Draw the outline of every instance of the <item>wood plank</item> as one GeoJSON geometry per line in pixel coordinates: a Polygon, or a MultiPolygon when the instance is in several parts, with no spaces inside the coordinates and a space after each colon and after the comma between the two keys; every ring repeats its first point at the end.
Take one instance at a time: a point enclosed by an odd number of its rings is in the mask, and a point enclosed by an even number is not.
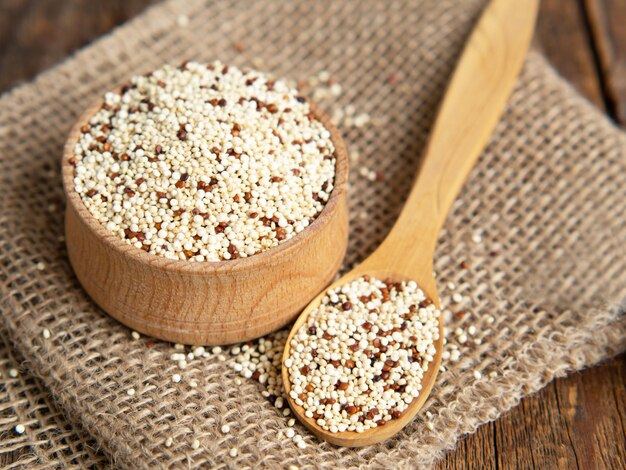
{"type": "Polygon", "coordinates": [[[589,468],[578,465],[575,450],[572,445],[567,432],[567,427],[563,417],[559,412],[555,388],[555,384],[551,384],[540,393],[528,397],[521,402],[520,406],[507,415],[507,419],[501,419],[495,422],[496,431],[497,461],[497,468],[589,468]]]}
{"type": "Polygon", "coordinates": [[[89,0],[6,0],[1,4],[0,25],[0,90],[4,90],[17,82],[31,78],[97,37],[107,32],[127,19],[137,14],[158,0],[109,0],[105,2],[89,0]]]}
{"type": "Polygon", "coordinates": [[[626,2],[622,0],[583,0],[592,34],[604,85],[603,90],[610,114],[622,125],[626,125],[626,2]]]}
{"type": "Polygon", "coordinates": [[[621,358],[608,361],[602,365],[573,375],[569,379],[555,382],[561,386],[556,387],[559,413],[563,416],[571,443],[575,451],[580,467],[585,469],[604,468],[611,469],[626,468],[626,361],[623,354],[621,358]]]}
{"type": "Polygon", "coordinates": [[[478,428],[475,433],[467,436],[459,441],[454,451],[448,452],[445,457],[435,468],[444,470],[494,470],[498,469],[496,459],[497,451],[495,437],[495,423],[489,423],[478,428]]]}
{"type": "Polygon", "coordinates": [[[554,67],[583,95],[599,107],[603,109],[603,100],[599,77],[594,61],[594,56],[586,29],[586,24],[583,10],[577,1],[567,0],[542,0],[536,32],[536,43],[554,67]]]}

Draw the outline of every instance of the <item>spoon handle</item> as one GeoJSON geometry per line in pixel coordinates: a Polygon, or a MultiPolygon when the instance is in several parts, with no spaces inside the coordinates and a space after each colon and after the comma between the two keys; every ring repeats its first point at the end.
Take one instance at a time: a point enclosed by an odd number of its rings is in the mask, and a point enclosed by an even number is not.
{"type": "Polygon", "coordinates": [[[439,231],[467,176],[484,148],[504,109],[522,66],[532,37],[539,0],[512,1],[508,0],[491,0],[474,29],[452,76],[432,130],[422,161],[422,165],[402,212],[389,235],[374,255],[380,262],[393,260],[396,268],[408,274],[415,273],[416,280],[432,278],[432,259],[439,231]]]}

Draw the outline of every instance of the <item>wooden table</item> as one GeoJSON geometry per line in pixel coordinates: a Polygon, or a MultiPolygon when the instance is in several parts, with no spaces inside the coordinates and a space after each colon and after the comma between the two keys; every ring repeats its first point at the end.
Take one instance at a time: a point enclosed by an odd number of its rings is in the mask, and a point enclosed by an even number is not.
{"type": "MultiPolygon", "coordinates": [[[[524,399],[519,406],[496,421],[483,426],[474,434],[461,441],[455,450],[449,453],[439,468],[515,469],[532,468],[626,469],[626,354],[601,365],[553,382],[536,395],[524,399]]],[[[587,98],[619,124],[626,125],[626,26],[626,0],[543,0],[541,9],[536,41],[557,69],[587,98]]],[[[83,45],[141,11],[157,0],[0,0],[0,92],[8,89],[17,82],[29,79],[83,45]]]]}

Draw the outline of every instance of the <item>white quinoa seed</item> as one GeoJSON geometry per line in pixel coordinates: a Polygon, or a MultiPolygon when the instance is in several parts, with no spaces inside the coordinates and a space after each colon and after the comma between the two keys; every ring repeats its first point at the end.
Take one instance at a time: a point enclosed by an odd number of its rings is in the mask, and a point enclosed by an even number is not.
{"type": "Polygon", "coordinates": [[[42,271],[45,270],[46,266],[47,265],[43,262],[38,262],[36,266],[38,270],[42,271]]]}
{"type": "Polygon", "coordinates": [[[459,360],[460,358],[460,351],[457,349],[453,349],[450,354],[450,360],[453,362],[455,362],[459,360]]]}
{"type": "Polygon", "coordinates": [[[230,426],[228,424],[224,424],[221,428],[221,432],[224,434],[226,434],[230,432],[230,426]]]}
{"type": "Polygon", "coordinates": [[[8,373],[11,378],[15,378],[18,377],[19,373],[17,369],[13,368],[11,368],[8,373]]]}
{"type": "Polygon", "coordinates": [[[288,369],[291,386],[290,395],[296,404],[304,408],[306,416],[314,419],[321,428],[331,432],[353,431],[361,432],[402,416],[410,404],[420,394],[422,378],[436,352],[434,342],[439,339],[439,317],[441,313],[413,281],[396,283],[364,276],[343,286],[327,291],[319,307],[311,312],[307,321],[291,339],[289,362],[284,363],[288,369]]]}
{"type": "Polygon", "coordinates": [[[132,331],[131,333],[131,337],[136,340],[140,339],[141,337],[139,333],[135,331],[132,331]]]}
{"type": "Polygon", "coordinates": [[[231,448],[229,452],[230,457],[237,457],[238,453],[238,449],[236,448],[231,448]]]}
{"type": "Polygon", "coordinates": [[[174,374],[172,377],[172,381],[175,383],[179,383],[181,380],[181,375],[179,374],[174,374]]]}
{"type": "Polygon", "coordinates": [[[197,439],[195,439],[192,443],[192,448],[195,450],[199,448],[200,446],[200,441],[197,439]]]}
{"type": "Polygon", "coordinates": [[[183,28],[189,25],[189,17],[186,15],[179,15],[176,20],[178,26],[182,28],[183,28]]]}
{"type": "Polygon", "coordinates": [[[133,388],[129,388],[127,391],[127,395],[132,396],[136,395],[135,394],[135,389],[133,388]]]}
{"type": "MultiPolygon", "coordinates": [[[[271,400],[274,406],[281,407],[285,410],[289,409],[286,405],[286,397],[283,392],[283,386],[281,372],[281,360],[289,330],[281,330],[269,336],[260,338],[253,346],[244,345],[233,347],[240,352],[235,355],[230,365],[236,372],[245,378],[251,378],[261,383],[266,388],[260,393],[271,400]],[[282,401],[277,401],[278,397],[282,397],[282,401]]],[[[241,385],[241,379],[235,379],[236,385],[241,385]]]]}
{"type": "Polygon", "coordinates": [[[328,130],[313,116],[305,99],[283,81],[270,79],[256,71],[245,71],[216,62],[208,65],[190,62],[179,67],[165,66],[146,76],[134,77],[121,93],[105,93],[103,106],[83,127],[73,155],[75,189],[92,215],[111,232],[127,242],[150,253],[172,259],[195,261],[218,261],[254,255],[288,240],[306,228],[322,210],[332,191],[335,173],[335,150],[328,130]]]}
{"type": "Polygon", "coordinates": [[[42,332],[42,334],[43,338],[48,339],[50,338],[51,334],[49,329],[48,328],[44,328],[42,332]]]}
{"type": "Polygon", "coordinates": [[[16,433],[21,434],[23,434],[25,431],[25,426],[22,424],[17,424],[14,429],[16,433]]]}
{"type": "Polygon", "coordinates": [[[172,437],[168,437],[165,442],[165,446],[169,448],[173,443],[173,439],[172,437]]]}

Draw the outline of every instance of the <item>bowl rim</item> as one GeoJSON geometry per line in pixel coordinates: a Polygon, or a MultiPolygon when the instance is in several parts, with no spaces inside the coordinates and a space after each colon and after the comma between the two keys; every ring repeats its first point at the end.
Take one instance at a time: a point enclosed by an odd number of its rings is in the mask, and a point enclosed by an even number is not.
{"type": "MultiPolygon", "coordinates": [[[[74,188],[74,166],[68,162],[74,154],[74,147],[81,133],[81,128],[102,106],[102,95],[86,108],[72,127],[64,144],[61,165],[63,187],[66,198],[66,219],[68,211],[75,210],[79,218],[91,232],[109,248],[122,256],[128,257],[142,264],[170,272],[184,272],[192,274],[200,274],[243,271],[274,264],[279,257],[285,257],[297,249],[300,244],[315,236],[335,213],[340,199],[346,195],[349,166],[349,159],[345,143],[338,130],[332,123],[330,117],[311,101],[307,99],[312,113],[330,133],[330,137],[335,149],[335,175],[333,189],[328,200],[316,218],[304,230],[285,242],[251,256],[231,260],[192,262],[185,260],[171,259],[144,251],[122,240],[110,231],[91,214],[74,188]]],[[[120,93],[121,85],[110,90],[120,93]]]]}

